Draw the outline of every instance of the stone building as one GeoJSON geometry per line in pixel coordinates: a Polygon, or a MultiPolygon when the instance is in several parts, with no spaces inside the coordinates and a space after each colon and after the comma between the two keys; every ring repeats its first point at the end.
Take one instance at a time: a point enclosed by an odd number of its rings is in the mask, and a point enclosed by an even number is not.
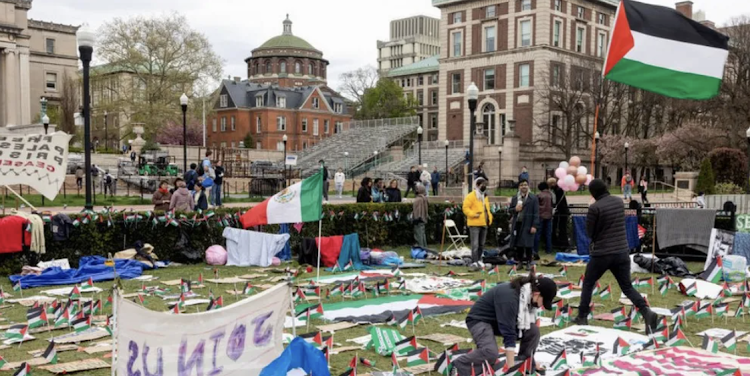
{"type": "Polygon", "coordinates": [[[440,54],[440,20],[430,17],[420,15],[392,21],[390,23],[390,41],[377,41],[378,53],[378,70],[383,76],[391,69],[403,67],[440,54]]]}
{"type": "Polygon", "coordinates": [[[419,123],[422,127],[424,131],[424,141],[436,141],[439,137],[438,127],[439,85],[439,56],[436,55],[412,64],[390,70],[386,73],[387,77],[395,81],[403,90],[405,94],[413,97],[417,103],[417,115],[419,118],[419,123]]]}

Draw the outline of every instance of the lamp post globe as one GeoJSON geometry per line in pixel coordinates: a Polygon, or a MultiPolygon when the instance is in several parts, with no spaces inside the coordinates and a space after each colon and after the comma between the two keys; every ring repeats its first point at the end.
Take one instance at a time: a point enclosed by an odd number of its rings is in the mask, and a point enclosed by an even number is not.
{"type": "Polygon", "coordinates": [[[474,173],[473,164],[474,154],[473,156],[474,148],[474,135],[476,131],[476,123],[475,114],[479,92],[478,87],[472,81],[467,90],[468,105],[470,112],[470,126],[469,149],[469,163],[468,167],[470,176],[470,182],[474,181],[474,173]]]}
{"type": "Polygon", "coordinates": [[[48,130],[50,121],[49,117],[45,114],[41,119],[44,127],[45,133],[45,135],[48,134],[48,130]]]}
{"type": "Polygon", "coordinates": [[[628,170],[628,157],[629,149],[630,145],[629,142],[625,142],[624,146],[625,154],[625,169],[624,173],[627,174],[628,170]]]}
{"type": "Polygon", "coordinates": [[[421,164],[421,145],[422,139],[423,129],[420,124],[417,129],[418,141],[418,163],[421,164]]]}

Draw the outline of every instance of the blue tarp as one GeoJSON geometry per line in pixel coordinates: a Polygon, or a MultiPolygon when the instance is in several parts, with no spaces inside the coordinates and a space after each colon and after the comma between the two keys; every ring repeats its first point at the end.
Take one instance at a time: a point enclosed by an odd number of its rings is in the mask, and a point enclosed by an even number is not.
{"type": "MultiPolygon", "coordinates": [[[[90,278],[95,282],[113,280],[114,276],[113,268],[104,265],[106,258],[99,256],[85,256],[80,259],[78,269],[72,269],[64,270],[58,267],[51,267],[44,270],[41,275],[27,275],[25,276],[15,275],[8,277],[13,284],[20,279],[23,288],[30,288],[57,285],[68,285],[77,284],[86,281],[90,278]]],[[[122,279],[131,279],[140,276],[144,269],[150,269],[150,267],[141,262],[133,260],[115,259],[115,265],[118,276],[122,279]]]]}
{"type": "MultiPolygon", "coordinates": [[[[574,216],[572,217],[577,249],[577,253],[580,255],[589,255],[590,240],[587,234],[586,223],[586,216],[574,216]]],[[[640,247],[640,240],[638,236],[638,226],[637,217],[633,216],[626,216],[625,221],[626,233],[629,249],[635,249],[640,247]]]]}
{"type": "MultiPolygon", "coordinates": [[[[291,251],[290,242],[288,239],[285,245],[280,252],[278,252],[275,256],[279,258],[279,259],[283,261],[287,261],[292,259],[292,255],[291,251]]],[[[289,224],[281,224],[280,227],[279,234],[289,234],[290,232],[289,224]]]]}
{"type": "Polygon", "coordinates": [[[563,262],[576,263],[580,261],[587,263],[588,262],[590,257],[587,255],[578,255],[570,253],[557,252],[556,255],[555,260],[559,262],[563,262]]]}
{"type": "Polygon", "coordinates": [[[328,363],[323,353],[300,337],[296,337],[292,341],[282,353],[282,354],[268,365],[261,371],[259,376],[286,376],[290,370],[298,368],[302,369],[307,375],[322,376],[330,376],[330,372],[328,368],[328,363]]]}
{"type": "Polygon", "coordinates": [[[738,232],[735,235],[734,244],[732,254],[742,256],[746,258],[750,262],[750,234],[746,233],[738,232]]]}

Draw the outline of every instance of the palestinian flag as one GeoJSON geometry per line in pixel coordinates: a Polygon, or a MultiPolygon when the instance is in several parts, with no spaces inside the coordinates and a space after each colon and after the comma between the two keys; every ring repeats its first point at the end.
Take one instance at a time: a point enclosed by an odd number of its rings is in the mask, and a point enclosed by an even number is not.
{"type": "Polygon", "coordinates": [[[650,288],[652,285],[653,287],[654,280],[653,282],[653,277],[650,277],[650,278],[642,280],[640,280],[639,285],[640,288],[650,288]]]}
{"type": "Polygon", "coordinates": [[[374,367],[375,363],[365,358],[361,357],[360,356],[359,361],[360,363],[368,367],[374,367]]]}
{"type": "Polygon", "coordinates": [[[728,310],[728,303],[725,303],[717,305],[712,309],[714,309],[714,313],[719,317],[721,317],[727,314],[728,310]]]}
{"type": "Polygon", "coordinates": [[[630,0],[622,0],[617,10],[608,54],[606,60],[603,74],[607,79],[673,98],[702,100],[712,98],[718,94],[728,54],[728,37],[710,28],[688,18],[671,8],[646,4],[630,0]]]}
{"type": "Polygon", "coordinates": [[[113,305],[113,299],[111,295],[110,294],[104,304],[104,307],[108,307],[113,305]]]}
{"type": "Polygon", "coordinates": [[[446,351],[450,354],[459,351],[459,347],[458,343],[456,343],[446,348],[445,352],[446,351]]]}
{"type": "Polygon", "coordinates": [[[182,293],[186,293],[191,291],[192,287],[191,288],[191,283],[189,280],[181,279],[180,285],[180,289],[182,293]]]}
{"type": "Polygon", "coordinates": [[[343,271],[349,271],[353,269],[353,263],[351,259],[343,268],[343,271]]]}
{"type": "Polygon", "coordinates": [[[81,284],[81,291],[85,291],[90,290],[94,288],[94,283],[92,277],[89,277],[88,281],[85,282],[81,284]]]}
{"type": "Polygon", "coordinates": [[[340,265],[339,266],[338,262],[337,260],[331,271],[333,273],[341,272],[342,271],[340,265]]]}
{"type": "Polygon", "coordinates": [[[613,348],[612,353],[617,355],[620,356],[627,354],[629,352],[630,344],[626,341],[620,337],[618,337],[615,341],[613,345],[613,348]]]}
{"type": "Polygon", "coordinates": [[[721,296],[724,297],[728,297],[733,295],[733,294],[730,287],[726,281],[725,281],[722,286],[721,296]]]}
{"type": "Polygon", "coordinates": [[[719,347],[718,343],[707,335],[703,336],[703,340],[701,348],[705,350],[709,351],[713,353],[718,353],[719,347]]]}
{"type": "Polygon", "coordinates": [[[250,282],[247,282],[243,290],[243,295],[250,295],[256,292],[254,288],[250,282]]]}
{"type": "Polygon", "coordinates": [[[411,313],[410,320],[414,325],[418,324],[418,322],[422,320],[423,316],[421,309],[417,305],[412,311],[411,313]]]}
{"type": "Polygon", "coordinates": [[[375,291],[380,294],[386,294],[389,292],[390,288],[389,282],[387,278],[383,283],[377,282],[376,283],[375,291]]]}
{"type": "Polygon", "coordinates": [[[9,339],[23,339],[27,333],[29,328],[28,325],[22,324],[17,324],[8,328],[4,334],[4,338],[9,339]]]}
{"type": "Polygon", "coordinates": [[[64,324],[68,324],[70,319],[69,309],[63,309],[59,317],[56,318],[54,325],[55,327],[59,327],[63,325],[64,324]]]}
{"type": "Polygon", "coordinates": [[[639,311],[636,306],[631,306],[630,310],[628,314],[628,318],[632,320],[633,322],[637,322],[641,317],[641,315],[639,311]]]}
{"type": "Polygon", "coordinates": [[[690,297],[694,297],[697,292],[697,286],[696,282],[692,282],[690,285],[686,286],[682,285],[683,284],[680,285],[683,290],[682,292],[686,295],[690,297]]]}
{"type": "Polygon", "coordinates": [[[418,349],[414,351],[407,354],[407,366],[410,367],[429,363],[430,358],[429,357],[429,351],[426,347],[421,349],[418,349]]]}
{"type": "Polygon", "coordinates": [[[488,275],[495,275],[499,274],[499,267],[496,265],[495,267],[489,270],[488,275]]]}
{"type": "Polygon", "coordinates": [[[391,355],[392,367],[392,372],[394,375],[399,368],[400,370],[400,368],[396,354],[395,350],[391,355]]]}
{"type": "Polygon", "coordinates": [[[31,374],[31,367],[27,362],[23,362],[13,375],[14,376],[30,376],[31,374]]]}
{"type": "MultiPolygon", "coordinates": [[[[299,337],[303,338],[306,342],[318,344],[320,347],[323,343],[323,340],[322,335],[320,331],[316,332],[313,332],[299,335],[299,337]]],[[[356,366],[356,356],[353,361],[355,366],[356,366]]]]}
{"type": "Polygon", "coordinates": [[[295,303],[297,303],[301,301],[303,299],[307,300],[306,296],[303,290],[302,290],[299,286],[293,294],[293,298],[295,303]]]}
{"type": "Polygon", "coordinates": [[[611,310],[615,322],[618,322],[626,318],[627,318],[625,307],[621,307],[611,310]]]}
{"type": "Polygon", "coordinates": [[[611,296],[611,285],[607,285],[607,287],[601,290],[599,294],[600,299],[605,300],[605,299],[609,299],[611,296]]]}
{"type": "MultiPolygon", "coordinates": [[[[599,281],[597,281],[595,286],[592,292],[592,295],[597,295],[599,292],[601,288],[599,281]]],[[[582,288],[582,285],[581,286],[582,288]]]]}
{"type": "Polygon", "coordinates": [[[77,285],[75,285],[71,291],[69,296],[69,300],[80,300],[81,297],[81,293],[77,285]]]}
{"type": "Polygon", "coordinates": [[[180,314],[180,307],[179,303],[173,306],[172,311],[173,314],[180,314]]]}
{"type": "Polygon", "coordinates": [[[665,296],[668,292],[668,284],[666,281],[665,283],[661,283],[659,286],[659,291],[662,296],[665,296]]]}
{"type": "Polygon", "coordinates": [[[444,351],[437,360],[433,370],[440,374],[444,376],[448,376],[451,368],[451,356],[448,351],[444,351]]]}
{"type": "Polygon", "coordinates": [[[410,352],[414,351],[418,349],[418,345],[415,336],[412,336],[398,342],[395,345],[393,352],[399,356],[403,356],[410,352]]]}
{"type": "Polygon", "coordinates": [[[19,292],[23,289],[22,288],[21,280],[19,280],[13,284],[12,288],[14,292],[19,292]]]}
{"type": "MultiPolygon", "coordinates": [[[[648,334],[649,337],[661,342],[662,342],[666,341],[669,337],[669,331],[668,327],[664,327],[664,328],[648,334]]],[[[650,330],[647,326],[647,331],[651,331],[650,330]]]]}
{"type": "Polygon", "coordinates": [[[348,369],[340,375],[338,376],[357,376],[356,368],[350,368],[348,369]]]}
{"type": "Polygon", "coordinates": [[[674,330],[668,339],[665,343],[666,346],[671,346],[673,347],[682,345],[686,340],[687,342],[687,338],[680,328],[674,330]]]}
{"type": "Polygon", "coordinates": [[[708,303],[704,305],[696,312],[695,317],[701,319],[699,318],[703,318],[710,317],[713,312],[713,306],[709,303],[708,303]]]}
{"type": "Polygon", "coordinates": [[[482,296],[483,292],[484,291],[480,288],[476,288],[474,289],[470,289],[466,292],[468,292],[468,296],[471,301],[477,301],[482,296]]]}
{"type": "Polygon", "coordinates": [[[517,275],[517,269],[516,265],[513,265],[511,269],[509,270],[508,275],[509,276],[513,276],[517,275]]]}
{"type": "Polygon", "coordinates": [[[565,348],[563,348],[563,349],[555,358],[550,365],[551,370],[559,370],[560,368],[568,365],[567,360],[567,354],[565,348]]]}
{"type": "Polygon", "coordinates": [[[567,275],[567,266],[563,266],[558,272],[562,277],[566,277],[567,275]]]}
{"type": "Polygon", "coordinates": [[[391,269],[392,276],[397,278],[402,276],[403,273],[402,272],[399,267],[399,266],[394,267],[396,268],[391,269]]]}
{"type": "Polygon", "coordinates": [[[386,325],[393,326],[395,326],[399,324],[398,320],[395,315],[392,312],[390,318],[386,321],[386,325]]]}
{"type": "MultiPolygon", "coordinates": [[[[429,295],[412,294],[408,295],[393,294],[364,300],[349,300],[325,304],[325,311],[322,315],[325,320],[337,322],[345,321],[383,323],[387,321],[394,315],[400,319],[407,319],[409,314],[415,307],[419,307],[419,312],[424,317],[442,314],[458,313],[464,311],[473,305],[472,301],[462,300],[455,300],[429,295]]],[[[303,304],[296,308],[298,313],[310,304],[303,304]]]]}
{"type": "Polygon", "coordinates": [[[742,376],[742,372],[737,368],[733,368],[735,369],[724,369],[716,370],[715,372],[715,376],[742,376]]]}
{"type": "Polygon", "coordinates": [[[648,350],[657,349],[659,348],[659,344],[656,338],[652,338],[643,346],[643,350],[648,350]]]}
{"type": "Polygon", "coordinates": [[[558,295],[561,296],[565,296],[569,295],[572,291],[572,288],[570,283],[566,284],[561,285],[563,286],[558,286],[558,295]]]}
{"type": "Polygon", "coordinates": [[[448,272],[443,276],[450,277],[456,276],[456,273],[454,271],[450,270],[449,269],[449,272],[448,272]]]}
{"type": "Polygon", "coordinates": [[[700,274],[700,278],[712,283],[717,284],[721,281],[722,277],[723,262],[721,256],[716,256],[712,261],[708,268],[704,272],[700,274]]]}
{"type": "Polygon", "coordinates": [[[578,283],[578,287],[581,288],[583,287],[583,283],[585,279],[585,274],[582,274],[579,278],[578,283]]]}
{"type": "Polygon", "coordinates": [[[628,318],[629,319],[622,320],[614,324],[613,328],[616,329],[628,331],[631,329],[632,325],[632,320],[628,318]]]}
{"type": "Polygon", "coordinates": [[[750,308],[750,293],[745,293],[745,294],[742,299],[742,305],[746,308],[750,308]]]}
{"type": "Polygon", "coordinates": [[[73,320],[71,324],[74,328],[75,332],[78,333],[85,331],[89,329],[91,325],[91,316],[84,316],[84,317],[73,320]]]}
{"type": "Polygon", "coordinates": [[[735,351],[736,347],[737,338],[736,331],[733,330],[724,337],[721,340],[722,346],[727,349],[726,350],[731,352],[735,351]]]}
{"type": "Polygon", "coordinates": [[[312,222],[320,220],[322,211],[323,174],[322,169],[310,177],[284,189],[275,195],[250,209],[241,216],[240,221],[244,229],[258,225],[290,223],[312,222]]]}
{"type": "Polygon", "coordinates": [[[1,355],[0,357],[0,368],[1,368],[7,363],[2,357],[1,355]]]}
{"type": "Polygon", "coordinates": [[[744,312],[743,307],[741,302],[739,303],[734,315],[734,318],[740,318],[742,317],[744,312]]]}
{"type": "Polygon", "coordinates": [[[637,277],[632,280],[631,279],[631,283],[632,287],[636,288],[636,289],[640,287],[640,279],[637,277]]]}
{"type": "Polygon", "coordinates": [[[555,313],[553,317],[553,324],[558,327],[561,328],[563,327],[565,323],[565,319],[561,311],[561,308],[557,307],[555,313]]]}
{"type": "Polygon", "coordinates": [[[43,356],[47,361],[50,364],[57,364],[58,360],[57,357],[57,353],[55,349],[55,345],[54,341],[51,341],[43,354],[43,356]]]}
{"type": "Polygon", "coordinates": [[[105,325],[105,328],[110,336],[113,335],[111,321],[113,315],[108,315],[107,318],[105,325]]]}

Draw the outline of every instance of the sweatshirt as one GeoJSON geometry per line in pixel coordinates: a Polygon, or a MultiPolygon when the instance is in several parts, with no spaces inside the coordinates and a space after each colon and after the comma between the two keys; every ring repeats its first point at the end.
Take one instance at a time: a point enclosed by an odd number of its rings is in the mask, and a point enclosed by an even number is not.
{"type": "Polygon", "coordinates": [[[192,211],[195,204],[191,195],[189,191],[185,187],[181,187],[176,190],[172,195],[170,203],[169,210],[175,210],[179,212],[188,212],[192,211]]]}
{"type": "Polygon", "coordinates": [[[466,320],[468,326],[472,327],[474,322],[484,322],[492,325],[494,334],[503,337],[504,348],[514,348],[517,340],[517,322],[520,292],[513,288],[509,282],[505,282],[497,285],[483,294],[470,310],[466,320]]]}

